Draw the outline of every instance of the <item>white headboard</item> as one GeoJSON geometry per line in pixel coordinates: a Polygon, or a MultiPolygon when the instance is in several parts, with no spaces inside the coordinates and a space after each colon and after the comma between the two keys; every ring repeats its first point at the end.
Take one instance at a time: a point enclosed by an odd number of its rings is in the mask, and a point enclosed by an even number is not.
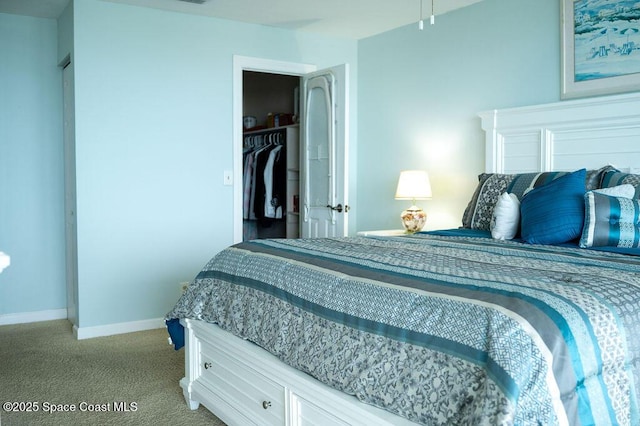
{"type": "Polygon", "coordinates": [[[595,169],[610,163],[622,171],[640,172],[640,93],[567,101],[541,105],[481,112],[482,127],[486,134],[486,172],[513,173],[544,171],[569,171],[582,168],[595,169]]]}

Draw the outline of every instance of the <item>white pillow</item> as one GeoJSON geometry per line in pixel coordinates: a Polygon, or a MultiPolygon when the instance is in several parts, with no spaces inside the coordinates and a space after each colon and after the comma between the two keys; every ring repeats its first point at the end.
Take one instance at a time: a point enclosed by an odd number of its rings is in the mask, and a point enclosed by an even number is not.
{"type": "Polygon", "coordinates": [[[491,234],[494,239],[504,240],[513,239],[518,231],[520,220],[520,202],[515,194],[507,193],[505,192],[499,196],[498,200],[495,206],[490,226],[491,234]]]}
{"type": "Polygon", "coordinates": [[[592,192],[600,193],[609,196],[625,198],[630,198],[630,199],[634,198],[635,192],[635,187],[630,184],[624,184],[616,186],[607,188],[597,189],[592,192]]]}

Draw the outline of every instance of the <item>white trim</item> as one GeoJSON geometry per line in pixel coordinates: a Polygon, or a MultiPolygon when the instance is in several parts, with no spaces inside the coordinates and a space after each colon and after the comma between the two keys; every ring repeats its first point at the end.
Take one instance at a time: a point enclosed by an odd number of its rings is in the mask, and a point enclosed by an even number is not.
{"type": "Polygon", "coordinates": [[[88,327],[80,327],[74,326],[73,329],[74,336],[79,340],[120,334],[157,329],[165,327],[164,318],[156,318],[145,320],[119,323],[88,327]]]}
{"type": "Polygon", "coordinates": [[[242,175],[243,171],[242,158],[242,136],[243,80],[243,70],[252,71],[283,74],[297,76],[302,76],[316,70],[316,65],[297,63],[234,55],[233,60],[233,117],[232,121],[233,147],[233,230],[233,239],[234,243],[242,242],[243,237],[242,222],[242,175]]]}
{"type": "Polygon", "coordinates": [[[62,309],[58,309],[39,311],[8,314],[0,315],[0,325],[20,324],[54,320],[65,319],[67,318],[67,308],[62,309]]]}

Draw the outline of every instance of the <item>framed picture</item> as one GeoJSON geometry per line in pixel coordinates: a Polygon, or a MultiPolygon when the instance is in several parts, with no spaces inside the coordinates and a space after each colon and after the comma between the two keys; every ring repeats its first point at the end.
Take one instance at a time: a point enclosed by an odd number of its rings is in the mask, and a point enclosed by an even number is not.
{"type": "Polygon", "coordinates": [[[635,91],[640,90],[640,0],[634,0],[562,0],[562,91],[561,95],[562,99],[635,91]]]}

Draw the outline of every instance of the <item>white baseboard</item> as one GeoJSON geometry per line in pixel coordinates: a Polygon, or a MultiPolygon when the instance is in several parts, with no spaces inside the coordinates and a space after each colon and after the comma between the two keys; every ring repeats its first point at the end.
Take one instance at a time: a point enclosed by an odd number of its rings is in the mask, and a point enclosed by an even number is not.
{"type": "MultiPolygon", "coordinates": [[[[88,327],[81,327],[73,326],[73,331],[74,335],[78,340],[141,331],[156,329],[166,327],[163,317],[145,320],[119,323],[88,327]]],[[[63,319],[67,319],[67,309],[55,309],[42,311],[7,314],[0,315],[0,326],[5,325],[30,323],[63,319]]]]}
{"type": "Polygon", "coordinates": [[[67,308],[62,309],[57,309],[41,311],[6,314],[0,315],[0,325],[6,325],[28,323],[46,321],[63,319],[67,319],[67,308]]]}
{"type": "Polygon", "coordinates": [[[73,332],[75,337],[79,340],[97,337],[107,336],[162,328],[166,327],[163,317],[152,319],[112,324],[98,326],[86,327],[81,327],[73,326],[73,332]]]}

